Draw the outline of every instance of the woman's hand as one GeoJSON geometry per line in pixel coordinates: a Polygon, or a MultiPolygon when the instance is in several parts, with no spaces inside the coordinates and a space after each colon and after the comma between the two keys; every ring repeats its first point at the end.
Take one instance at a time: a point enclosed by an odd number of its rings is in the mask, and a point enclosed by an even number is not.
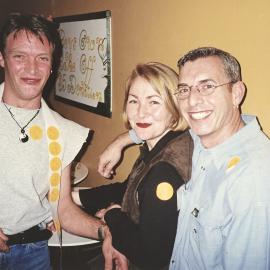
{"type": "Polygon", "coordinates": [[[121,134],[109,145],[104,150],[99,157],[98,167],[98,171],[103,177],[107,178],[111,178],[115,173],[115,168],[120,160],[121,159],[122,151],[125,147],[133,143],[129,136],[128,132],[124,132],[126,133],[121,134]]]}
{"type": "Polygon", "coordinates": [[[110,210],[116,208],[121,208],[121,206],[117,204],[113,204],[109,206],[109,207],[101,209],[94,215],[99,218],[105,223],[104,218],[105,214],[110,210]]]}

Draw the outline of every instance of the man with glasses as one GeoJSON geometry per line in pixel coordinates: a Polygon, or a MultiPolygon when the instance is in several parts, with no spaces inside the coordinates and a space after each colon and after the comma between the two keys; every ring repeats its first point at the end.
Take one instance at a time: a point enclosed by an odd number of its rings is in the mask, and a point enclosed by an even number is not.
{"type": "MultiPolygon", "coordinates": [[[[245,86],[241,79],[240,65],[236,59],[228,53],[215,48],[206,47],[196,49],[189,52],[179,60],[179,84],[175,94],[178,98],[181,111],[190,127],[190,132],[194,142],[192,173],[190,181],[178,190],[178,201],[179,215],[177,233],[170,265],[170,270],[197,270],[202,269],[253,270],[270,269],[270,183],[269,179],[270,171],[270,144],[268,138],[263,134],[255,116],[241,115],[239,107],[245,95],[245,86]]],[[[109,173],[112,165],[107,163],[103,153],[100,159],[99,171],[105,175],[109,173]]],[[[128,141],[127,137],[120,136],[114,146],[122,146],[121,142],[128,141]]]]}

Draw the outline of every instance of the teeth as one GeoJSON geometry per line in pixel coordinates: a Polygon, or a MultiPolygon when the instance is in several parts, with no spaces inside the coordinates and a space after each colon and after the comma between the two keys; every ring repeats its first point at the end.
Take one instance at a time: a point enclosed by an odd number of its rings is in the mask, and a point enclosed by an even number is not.
{"type": "Polygon", "coordinates": [[[209,115],[210,115],[211,112],[198,112],[196,113],[192,113],[190,114],[191,118],[196,119],[194,120],[199,120],[205,118],[209,115]]]}

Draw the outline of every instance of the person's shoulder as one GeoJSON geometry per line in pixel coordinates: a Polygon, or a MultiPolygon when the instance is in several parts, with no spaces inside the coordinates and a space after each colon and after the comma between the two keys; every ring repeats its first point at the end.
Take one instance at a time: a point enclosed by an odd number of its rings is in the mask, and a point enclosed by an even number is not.
{"type": "Polygon", "coordinates": [[[187,131],[174,131],[172,137],[164,147],[162,152],[163,152],[164,155],[167,155],[169,153],[175,153],[178,155],[185,154],[183,153],[188,153],[193,150],[193,142],[192,137],[191,137],[189,132],[187,131]]]}
{"type": "Polygon", "coordinates": [[[242,152],[246,155],[246,159],[245,159],[249,166],[249,168],[255,167],[256,168],[264,167],[265,170],[270,171],[270,165],[269,167],[270,161],[270,141],[268,137],[262,132],[260,132],[256,138],[251,139],[247,144],[243,146],[242,152]]]}
{"type": "Polygon", "coordinates": [[[61,127],[65,127],[67,126],[77,128],[87,128],[79,124],[72,120],[68,119],[59,113],[53,110],[51,110],[54,117],[56,121],[60,126],[61,127]]]}
{"type": "Polygon", "coordinates": [[[158,162],[152,167],[148,173],[148,177],[152,177],[150,178],[154,180],[148,181],[155,185],[166,180],[168,182],[172,183],[178,187],[182,184],[184,183],[181,176],[175,166],[172,164],[163,160],[158,162]]]}
{"type": "Polygon", "coordinates": [[[89,135],[90,129],[79,124],[71,120],[66,118],[59,113],[51,109],[50,109],[56,123],[60,129],[62,134],[65,138],[74,138],[75,142],[76,141],[75,138],[82,138],[84,139],[88,137],[89,135]]]}

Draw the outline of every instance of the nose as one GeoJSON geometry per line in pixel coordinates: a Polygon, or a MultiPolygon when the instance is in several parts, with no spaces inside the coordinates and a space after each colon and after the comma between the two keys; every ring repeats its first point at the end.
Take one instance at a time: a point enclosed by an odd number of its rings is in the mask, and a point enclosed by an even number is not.
{"type": "Polygon", "coordinates": [[[196,87],[193,87],[190,92],[190,94],[188,98],[188,103],[189,101],[190,106],[197,106],[195,105],[199,104],[203,102],[203,97],[200,93],[196,87]]]}
{"type": "Polygon", "coordinates": [[[29,58],[27,62],[25,67],[27,72],[28,72],[33,75],[37,72],[38,67],[37,62],[34,58],[29,58]]]}
{"type": "Polygon", "coordinates": [[[147,111],[148,111],[146,106],[142,104],[141,103],[138,107],[138,116],[141,118],[145,117],[146,114],[147,116],[147,111]]]}

